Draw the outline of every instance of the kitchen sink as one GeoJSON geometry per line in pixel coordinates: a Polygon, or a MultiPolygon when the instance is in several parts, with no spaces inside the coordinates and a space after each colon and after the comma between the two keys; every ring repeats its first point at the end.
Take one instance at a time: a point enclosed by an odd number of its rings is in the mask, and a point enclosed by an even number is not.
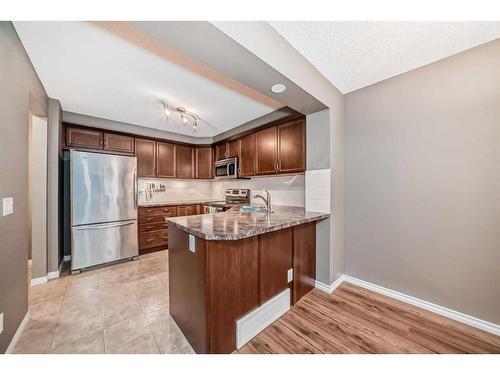
{"type": "Polygon", "coordinates": [[[240,213],[241,212],[255,212],[259,213],[261,212],[265,212],[265,208],[260,206],[243,206],[239,208],[240,213]]]}

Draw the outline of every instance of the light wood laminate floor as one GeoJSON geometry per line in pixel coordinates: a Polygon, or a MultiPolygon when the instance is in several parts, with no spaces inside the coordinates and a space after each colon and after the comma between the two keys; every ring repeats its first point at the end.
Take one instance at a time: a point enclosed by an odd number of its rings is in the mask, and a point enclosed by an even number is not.
{"type": "Polygon", "coordinates": [[[239,350],[238,353],[500,353],[500,337],[485,332],[462,324],[444,317],[348,283],[344,283],[331,294],[315,289],[295,305],[288,312],[239,350]]]}

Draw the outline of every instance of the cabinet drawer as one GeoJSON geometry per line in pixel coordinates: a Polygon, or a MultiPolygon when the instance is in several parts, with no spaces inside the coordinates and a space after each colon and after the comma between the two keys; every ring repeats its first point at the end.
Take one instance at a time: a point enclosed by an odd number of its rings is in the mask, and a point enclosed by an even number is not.
{"type": "Polygon", "coordinates": [[[139,224],[139,233],[149,232],[152,231],[168,229],[168,226],[166,222],[157,222],[159,223],[143,224],[139,224]]]}
{"type": "Polygon", "coordinates": [[[145,216],[162,215],[166,216],[167,217],[171,217],[176,216],[176,206],[162,206],[160,207],[140,207],[139,210],[139,215],[145,216]]]}
{"type": "Polygon", "coordinates": [[[160,231],[155,231],[143,233],[139,233],[139,248],[144,249],[161,246],[167,246],[168,242],[168,230],[158,230],[160,231]]]}

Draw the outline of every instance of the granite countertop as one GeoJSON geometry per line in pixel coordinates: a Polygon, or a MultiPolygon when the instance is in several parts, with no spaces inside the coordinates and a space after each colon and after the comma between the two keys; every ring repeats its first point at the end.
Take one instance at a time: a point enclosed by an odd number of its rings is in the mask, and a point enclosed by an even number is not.
{"type": "Polygon", "coordinates": [[[198,198],[200,199],[182,200],[171,201],[157,202],[141,202],[137,205],[140,207],[151,207],[172,206],[182,205],[197,204],[202,204],[208,202],[224,202],[224,200],[223,199],[211,198],[198,198]]]}
{"type": "Polygon", "coordinates": [[[273,206],[273,212],[269,216],[265,213],[245,212],[240,212],[235,210],[231,210],[221,213],[197,215],[172,218],[167,218],[166,221],[173,224],[180,229],[201,238],[208,240],[237,240],[294,226],[309,222],[321,220],[330,217],[328,213],[307,212],[304,208],[299,207],[273,206]]]}

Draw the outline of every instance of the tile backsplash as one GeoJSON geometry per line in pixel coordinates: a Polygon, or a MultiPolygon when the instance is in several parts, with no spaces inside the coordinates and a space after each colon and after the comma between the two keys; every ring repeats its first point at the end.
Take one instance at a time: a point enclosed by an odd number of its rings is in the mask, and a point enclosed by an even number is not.
{"type": "Polygon", "coordinates": [[[331,169],[322,169],[320,170],[306,170],[305,183],[306,190],[305,199],[306,203],[305,206],[307,211],[331,213],[330,202],[330,197],[331,191],[330,189],[331,169]]]}
{"type": "Polygon", "coordinates": [[[139,204],[144,203],[164,203],[180,201],[211,199],[217,199],[224,200],[224,191],[228,188],[247,188],[251,190],[252,197],[251,202],[260,205],[264,203],[261,200],[252,198],[254,194],[262,194],[264,189],[269,190],[272,196],[272,203],[278,205],[305,207],[305,175],[290,175],[286,176],[260,177],[249,179],[227,180],[212,180],[208,181],[198,180],[147,179],[143,178],[138,179],[139,197],[139,204]],[[154,183],[157,187],[161,184],[165,186],[165,191],[161,192],[154,192],[150,198],[145,192],[148,183],[154,183]]]}
{"type": "Polygon", "coordinates": [[[171,202],[208,199],[212,198],[211,191],[211,181],[195,180],[158,179],[138,178],[139,204],[148,203],[166,203],[171,202]],[[148,183],[155,184],[158,188],[160,184],[165,186],[165,191],[156,191],[151,194],[151,196],[145,192],[148,183]]]}
{"type": "Polygon", "coordinates": [[[252,198],[251,203],[260,205],[264,204],[262,200],[253,198],[254,193],[262,194],[264,189],[268,189],[272,197],[272,204],[278,205],[304,207],[305,205],[305,175],[290,175],[288,176],[258,177],[247,180],[240,179],[236,180],[220,180],[212,182],[212,195],[216,197],[223,196],[226,188],[246,188],[251,189],[252,198]]]}

